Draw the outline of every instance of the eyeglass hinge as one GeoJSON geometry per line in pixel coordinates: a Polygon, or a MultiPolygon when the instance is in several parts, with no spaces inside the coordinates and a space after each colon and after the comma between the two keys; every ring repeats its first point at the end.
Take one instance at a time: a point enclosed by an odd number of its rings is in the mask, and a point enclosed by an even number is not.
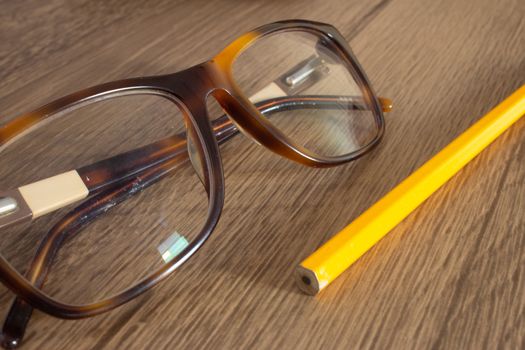
{"type": "Polygon", "coordinates": [[[10,190],[6,191],[0,192],[0,228],[6,227],[15,223],[23,221],[27,221],[31,220],[32,216],[32,212],[24,199],[21,194],[18,190],[10,190]]]}
{"type": "Polygon", "coordinates": [[[278,78],[277,83],[288,95],[291,95],[306,89],[321,80],[330,71],[324,60],[317,56],[313,55],[298,64],[278,78]]]}

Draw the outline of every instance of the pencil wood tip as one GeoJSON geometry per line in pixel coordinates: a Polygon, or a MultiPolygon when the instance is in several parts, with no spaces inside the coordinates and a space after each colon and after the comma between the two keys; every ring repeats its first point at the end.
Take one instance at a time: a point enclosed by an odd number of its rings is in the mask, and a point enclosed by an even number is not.
{"type": "Polygon", "coordinates": [[[319,291],[319,285],[317,277],[314,272],[300,265],[296,269],[295,278],[296,276],[296,282],[300,290],[307,294],[312,295],[316,295],[319,291]]]}

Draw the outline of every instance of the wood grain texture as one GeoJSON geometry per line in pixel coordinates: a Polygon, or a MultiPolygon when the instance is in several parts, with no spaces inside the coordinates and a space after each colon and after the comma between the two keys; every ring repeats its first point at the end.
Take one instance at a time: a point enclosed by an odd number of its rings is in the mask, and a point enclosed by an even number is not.
{"type": "Polygon", "coordinates": [[[305,18],[333,23],[349,41],[379,94],[394,99],[395,110],[387,116],[387,134],[380,147],[363,159],[345,166],[323,170],[306,168],[286,161],[243,138],[221,147],[227,187],[224,213],[214,234],[201,251],[168,281],[127,305],[105,315],[78,321],[58,320],[36,311],[25,338],[24,349],[204,348],[223,349],[351,348],[516,349],[525,347],[525,174],[525,119],[516,124],[315,299],[300,293],[293,282],[294,266],[504,98],[525,82],[525,3],[521,0],[439,1],[382,0],[372,1],[228,1],[218,0],[183,2],[161,1],[52,1],[39,3],[32,1],[4,1],[0,2],[0,114],[8,119],[67,93],[102,82],[126,77],[170,73],[209,58],[242,32],[271,21],[288,18],[305,18]]]}

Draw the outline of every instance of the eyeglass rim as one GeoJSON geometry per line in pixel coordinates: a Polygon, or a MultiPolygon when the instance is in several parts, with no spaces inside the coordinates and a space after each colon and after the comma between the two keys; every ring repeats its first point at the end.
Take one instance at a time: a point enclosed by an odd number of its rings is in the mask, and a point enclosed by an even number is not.
{"type": "MultiPolygon", "coordinates": [[[[188,117],[194,127],[199,139],[199,146],[204,156],[209,177],[210,213],[205,225],[199,236],[199,244],[186,248],[186,254],[182,254],[140,282],[112,297],[101,301],[84,305],[64,304],[36,288],[7,262],[4,257],[0,257],[0,280],[17,295],[34,307],[51,315],[62,318],[79,318],[92,316],[106,312],[127,302],[143,293],[173,273],[175,269],[190,258],[211,234],[220,216],[224,199],[224,182],[221,162],[217,144],[211,132],[204,101],[210,93],[220,101],[225,102],[226,109],[244,108],[244,113],[233,113],[229,115],[255,139],[275,152],[295,161],[311,166],[321,167],[342,164],[360,157],[378,144],[384,132],[384,118],[377,98],[367,78],[343,37],[332,25],[304,20],[291,20],[267,24],[243,35],[234,41],[210,61],[181,72],[163,76],[129,79],[105,84],[83,90],[60,99],[23,116],[27,118],[42,117],[56,112],[74,104],[96,98],[102,94],[137,89],[159,89],[187,107],[189,112],[188,117]],[[237,86],[231,74],[232,65],[235,58],[247,44],[276,31],[297,30],[308,31],[330,38],[347,58],[357,74],[370,102],[374,115],[380,123],[378,134],[372,142],[357,152],[338,157],[319,157],[303,150],[278,132],[274,127],[265,122],[264,118],[237,86]],[[176,82],[185,81],[189,76],[211,81],[212,88],[199,91],[206,93],[194,95],[194,91],[178,91],[170,87],[176,82]]],[[[0,142],[7,138],[0,134],[0,142]]]]}

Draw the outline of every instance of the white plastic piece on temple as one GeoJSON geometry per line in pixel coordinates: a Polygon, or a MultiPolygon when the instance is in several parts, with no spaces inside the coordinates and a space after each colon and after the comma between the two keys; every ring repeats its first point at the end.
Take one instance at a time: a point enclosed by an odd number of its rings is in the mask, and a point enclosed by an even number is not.
{"type": "Polygon", "coordinates": [[[23,186],[19,188],[20,193],[33,213],[33,219],[39,217],[87,197],[89,193],[89,191],[76,170],[67,172],[23,186]]]}

